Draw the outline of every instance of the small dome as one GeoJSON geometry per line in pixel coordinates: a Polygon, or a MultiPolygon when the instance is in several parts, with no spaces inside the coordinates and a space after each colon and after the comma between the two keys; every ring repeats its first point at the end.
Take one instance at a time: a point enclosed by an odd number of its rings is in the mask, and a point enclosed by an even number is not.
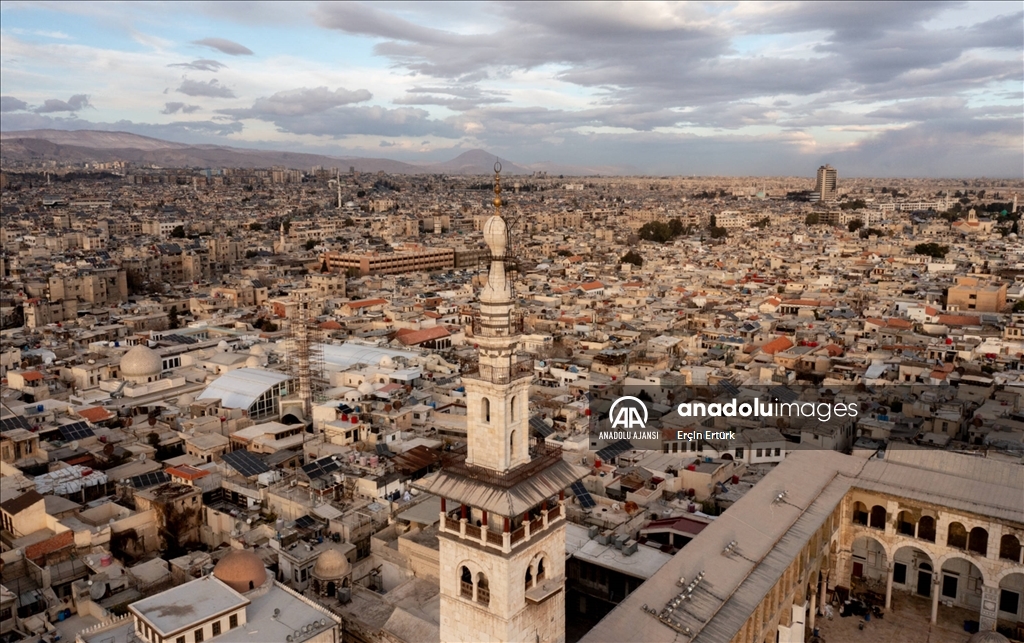
{"type": "Polygon", "coordinates": [[[385,355],[380,359],[379,364],[380,367],[391,367],[395,364],[391,356],[385,355]]]}
{"type": "Polygon", "coordinates": [[[507,244],[508,230],[506,222],[499,216],[495,215],[488,218],[483,227],[483,232],[484,240],[491,252],[492,256],[504,256],[507,244]]]}
{"type": "Polygon", "coordinates": [[[250,355],[246,360],[246,368],[261,368],[263,364],[259,356],[254,355],[250,355]]]}
{"type": "Polygon", "coordinates": [[[180,408],[187,407],[191,405],[195,400],[195,396],[191,394],[185,393],[178,397],[176,401],[176,405],[180,408]]]}
{"type": "Polygon", "coordinates": [[[979,631],[971,636],[967,643],[1009,643],[1009,639],[1005,636],[995,631],[979,631]]]}
{"type": "Polygon", "coordinates": [[[228,351],[230,347],[228,343],[224,340],[221,340],[217,345],[217,350],[224,352],[228,351]]]}
{"type": "Polygon", "coordinates": [[[262,586],[267,580],[266,569],[260,557],[250,550],[234,549],[218,562],[214,568],[213,575],[239,593],[245,593],[262,586]]]}
{"type": "Polygon", "coordinates": [[[340,579],[348,574],[351,568],[350,564],[346,557],[339,551],[335,549],[327,549],[318,558],[313,570],[313,575],[321,579],[332,580],[340,579]]]}
{"type": "Polygon", "coordinates": [[[149,377],[159,375],[162,369],[162,360],[156,352],[146,346],[140,344],[134,347],[122,356],[120,363],[120,369],[123,376],[130,377],[149,377]]]}
{"type": "Polygon", "coordinates": [[[263,356],[267,353],[262,345],[257,343],[252,345],[249,349],[249,354],[256,356],[263,356]]]}
{"type": "Polygon", "coordinates": [[[358,392],[363,395],[370,395],[374,392],[374,388],[372,384],[368,381],[364,381],[358,388],[358,392]]]}

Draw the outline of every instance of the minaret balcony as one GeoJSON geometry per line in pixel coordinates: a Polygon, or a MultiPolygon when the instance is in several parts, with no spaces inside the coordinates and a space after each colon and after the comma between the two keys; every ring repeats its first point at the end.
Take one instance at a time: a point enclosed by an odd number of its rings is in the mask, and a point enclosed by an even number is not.
{"type": "Polygon", "coordinates": [[[542,507],[536,516],[526,517],[517,528],[504,531],[495,531],[486,525],[478,526],[470,523],[466,518],[455,519],[442,510],[440,517],[439,532],[480,546],[508,553],[522,544],[546,535],[550,527],[557,525],[564,517],[564,499],[559,499],[553,508],[542,507]]]}
{"type": "Polygon", "coordinates": [[[465,371],[461,373],[461,378],[485,381],[493,384],[504,385],[522,379],[532,378],[534,374],[534,359],[529,356],[515,356],[506,365],[498,366],[487,364],[473,364],[465,371]]]}

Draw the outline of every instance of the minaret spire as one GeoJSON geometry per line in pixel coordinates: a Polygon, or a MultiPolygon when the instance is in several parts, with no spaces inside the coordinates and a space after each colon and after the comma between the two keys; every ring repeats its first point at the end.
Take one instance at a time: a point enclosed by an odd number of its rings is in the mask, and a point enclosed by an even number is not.
{"type": "Polygon", "coordinates": [[[494,188],[495,196],[494,200],[495,212],[485,223],[483,229],[484,240],[490,251],[490,264],[487,283],[480,294],[481,324],[481,335],[494,337],[511,335],[513,331],[512,316],[514,306],[511,280],[506,270],[509,248],[509,230],[506,222],[501,215],[501,186],[500,179],[501,163],[496,162],[494,167],[495,171],[494,188]]]}

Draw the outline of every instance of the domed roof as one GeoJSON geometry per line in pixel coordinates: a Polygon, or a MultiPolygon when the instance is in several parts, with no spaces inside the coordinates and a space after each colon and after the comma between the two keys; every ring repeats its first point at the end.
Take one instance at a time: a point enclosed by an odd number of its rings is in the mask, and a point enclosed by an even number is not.
{"type": "Polygon", "coordinates": [[[365,381],[357,387],[360,394],[365,395],[371,395],[374,391],[374,387],[369,381],[365,381]]]}
{"type": "Polygon", "coordinates": [[[341,552],[335,549],[327,549],[318,558],[313,570],[313,574],[318,577],[324,579],[339,579],[348,574],[351,568],[348,560],[341,552]]]}
{"type": "Polygon", "coordinates": [[[1009,639],[1005,636],[995,631],[979,631],[971,636],[967,643],[1009,643],[1009,639]]]}
{"type": "Polygon", "coordinates": [[[159,355],[154,351],[146,346],[140,344],[134,347],[122,356],[120,363],[120,370],[123,375],[131,377],[145,377],[159,375],[162,369],[162,361],[159,355]]]}
{"type": "Polygon", "coordinates": [[[254,355],[250,355],[246,360],[246,368],[260,368],[262,365],[262,361],[258,356],[254,355]]]}
{"type": "Polygon", "coordinates": [[[262,356],[266,355],[266,351],[262,345],[257,343],[252,345],[249,349],[249,354],[256,356],[262,356]]]}
{"type": "Polygon", "coordinates": [[[250,550],[234,549],[218,562],[214,568],[213,575],[239,593],[244,593],[263,585],[267,578],[266,569],[260,557],[250,550]]]}

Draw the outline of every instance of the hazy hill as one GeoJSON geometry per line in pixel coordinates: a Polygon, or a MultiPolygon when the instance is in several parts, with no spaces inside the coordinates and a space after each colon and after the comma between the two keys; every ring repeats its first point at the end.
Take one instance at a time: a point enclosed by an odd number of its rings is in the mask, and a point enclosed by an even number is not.
{"type": "MultiPolygon", "coordinates": [[[[214,145],[192,145],[172,142],[130,133],[92,130],[42,130],[0,132],[0,159],[6,162],[55,161],[72,163],[122,161],[161,167],[223,167],[256,168],[283,167],[306,170],[314,166],[338,167],[345,173],[352,166],[359,172],[401,174],[492,174],[497,156],[484,150],[469,150],[448,161],[431,163],[411,163],[383,158],[351,157],[240,148],[214,145]]],[[[547,170],[553,174],[614,174],[612,168],[581,168],[540,163],[532,168],[502,159],[502,174],[530,174],[536,169],[547,170]]]]}

